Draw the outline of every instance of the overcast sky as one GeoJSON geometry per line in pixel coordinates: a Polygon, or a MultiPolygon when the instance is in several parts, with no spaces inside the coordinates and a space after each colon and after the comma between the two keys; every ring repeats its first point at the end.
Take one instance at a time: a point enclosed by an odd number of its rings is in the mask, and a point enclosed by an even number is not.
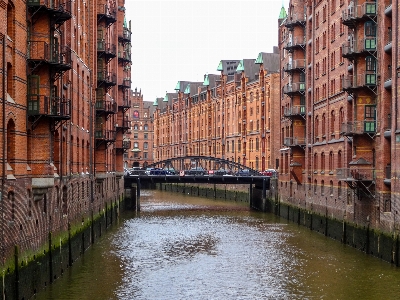
{"type": "Polygon", "coordinates": [[[278,32],[278,18],[282,5],[287,9],[289,0],[265,0],[261,1],[243,0],[216,0],[212,1],[202,0],[125,0],[126,14],[127,21],[132,20],[132,89],[141,89],[145,101],[154,101],[156,97],[164,97],[166,92],[174,92],[177,81],[203,81],[204,74],[219,74],[217,68],[220,60],[256,59],[260,52],[273,52],[273,46],[277,46],[278,32]]]}

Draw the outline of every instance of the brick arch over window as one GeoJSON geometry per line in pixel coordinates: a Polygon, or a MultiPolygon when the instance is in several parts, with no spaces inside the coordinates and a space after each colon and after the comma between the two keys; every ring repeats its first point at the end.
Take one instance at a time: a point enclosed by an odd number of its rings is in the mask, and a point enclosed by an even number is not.
{"type": "Polygon", "coordinates": [[[7,124],[7,161],[13,170],[15,169],[15,161],[16,157],[15,148],[15,135],[16,137],[15,130],[15,124],[13,119],[10,119],[7,124]]]}

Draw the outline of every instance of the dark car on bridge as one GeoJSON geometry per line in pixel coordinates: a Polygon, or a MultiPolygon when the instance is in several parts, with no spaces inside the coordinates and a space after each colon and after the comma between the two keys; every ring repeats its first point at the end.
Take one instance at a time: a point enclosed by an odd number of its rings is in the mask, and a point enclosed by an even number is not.
{"type": "Polygon", "coordinates": [[[250,171],[249,169],[242,169],[235,173],[236,176],[251,176],[253,175],[250,171]]]}
{"type": "Polygon", "coordinates": [[[185,172],[185,176],[186,175],[203,176],[209,173],[204,169],[201,167],[198,167],[194,168],[189,169],[191,170],[186,170],[185,172]]]}
{"type": "Polygon", "coordinates": [[[159,169],[155,168],[157,169],[152,169],[149,171],[149,175],[172,175],[172,174],[169,170],[163,169],[159,169]]]}

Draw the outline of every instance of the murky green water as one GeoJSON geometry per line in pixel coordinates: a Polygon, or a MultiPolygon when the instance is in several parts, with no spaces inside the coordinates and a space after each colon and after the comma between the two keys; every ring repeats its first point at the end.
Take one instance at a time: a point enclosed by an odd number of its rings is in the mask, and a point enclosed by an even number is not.
{"type": "Polygon", "coordinates": [[[273,216],[250,211],[244,204],[215,201],[156,191],[145,191],[142,200],[141,212],[137,215],[132,213],[124,215],[119,225],[114,227],[99,241],[56,282],[38,295],[36,299],[313,299],[400,299],[400,269],[307,229],[273,216]]]}

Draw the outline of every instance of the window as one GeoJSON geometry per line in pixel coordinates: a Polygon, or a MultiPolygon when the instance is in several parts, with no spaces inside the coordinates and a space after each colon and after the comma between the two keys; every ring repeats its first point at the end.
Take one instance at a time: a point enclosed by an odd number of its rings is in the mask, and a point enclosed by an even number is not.
{"type": "Polygon", "coordinates": [[[138,130],[138,124],[134,124],[134,130],[138,130]]]}
{"type": "Polygon", "coordinates": [[[143,158],[146,159],[148,158],[148,153],[146,152],[143,153],[143,158]]]}
{"type": "Polygon", "coordinates": [[[139,146],[138,142],[134,142],[134,148],[138,148],[138,144],[139,146]]]}
{"type": "Polygon", "coordinates": [[[143,147],[146,151],[148,148],[148,142],[144,142],[143,145],[143,147]]]}
{"type": "Polygon", "coordinates": [[[148,124],[144,124],[144,130],[147,131],[148,131],[148,124]]]}

